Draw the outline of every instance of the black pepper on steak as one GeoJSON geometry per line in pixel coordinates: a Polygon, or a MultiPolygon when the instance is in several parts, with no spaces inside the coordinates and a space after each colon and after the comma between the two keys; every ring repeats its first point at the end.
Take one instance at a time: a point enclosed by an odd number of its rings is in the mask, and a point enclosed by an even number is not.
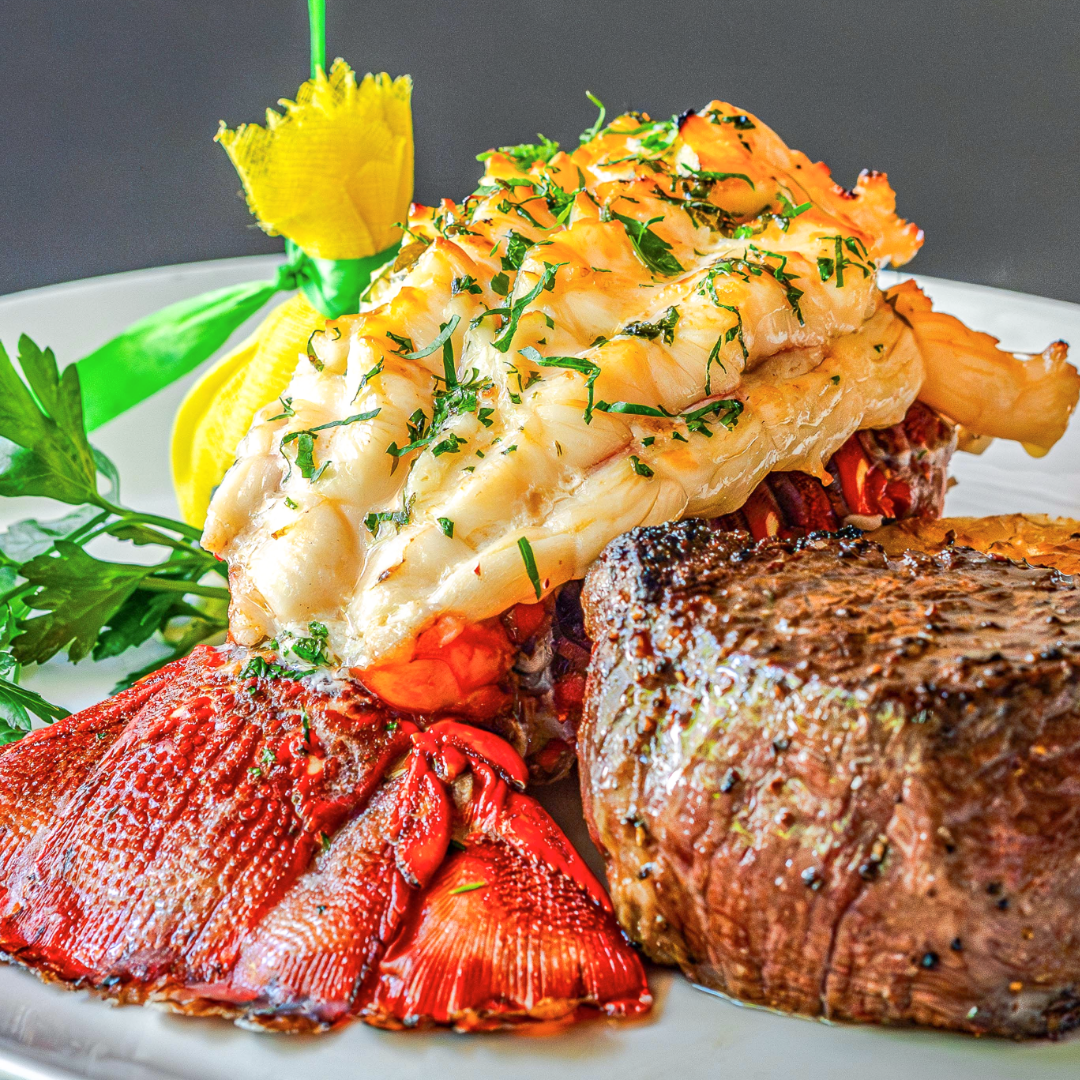
{"type": "Polygon", "coordinates": [[[583,602],[593,649],[579,746],[582,789],[589,826],[606,859],[613,898],[622,925],[655,961],[680,965],[692,979],[743,1000],[812,1016],[888,1023],[907,1022],[1002,1035],[1054,1035],[1080,1023],[1080,592],[1069,577],[965,549],[891,557],[855,532],[760,542],[696,521],[633,531],[610,544],[587,578],[583,602]]]}

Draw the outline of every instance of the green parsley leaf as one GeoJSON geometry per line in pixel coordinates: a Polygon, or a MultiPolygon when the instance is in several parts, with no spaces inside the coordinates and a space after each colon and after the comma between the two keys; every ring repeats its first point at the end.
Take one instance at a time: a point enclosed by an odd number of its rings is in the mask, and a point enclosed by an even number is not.
{"type": "Polygon", "coordinates": [[[459,895],[480,889],[487,886],[487,881],[477,881],[460,885],[449,891],[449,895],[459,895]]]}
{"type": "Polygon", "coordinates": [[[504,353],[508,351],[517,329],[518,323],[523,312],[543,291],[553,291],[556,273],[566,263],[552,264],[545,262],[543,273],[529,292],[513,302],[509,309],[497,309],[501,312],[506,312],[508,317],[504,326],[491,343],[497,350],[504,353]]]}
{"type": "MultiPolygon", "coordinates": [[[[295,680],[300,678],[303,672],[283,665],[267,661],[262,655],[256,655],[249,660],[240,673],[241,679],[254,678],[279,679],[286,678],[295,680]]],[[[307,734],[305,729],[305,739],[307,734]]]]}
{"type": "Polygon", "coordinates": [[[492,291],[497,295],[504,297],[508,295],[510,288],[509,278],[507,274],[501,271],[492,276],[490,283],[492,291]]]}
{"type": "Polygon", "coordinates": [[[599,114],[593,124],[579,136],[579,144],[584,144],[598,137],[602,130],[606,116],[606,109],[604,105],[590,90],[586,90],[586,96],[592,104],[598,108],[599,114]]]}
{"type": "Polygon", "coordinates": [[[680,317],[679,309],[671,305],[660,318],[654,322],[636,321],[629,324],[622,329],[621,333],[653,340],[661,337],[665,344],[671,344],[674,338],[675,329],[680,317]]]}
{"type": "Polygon", "coordinates": [[[437,522],[442,532],[449,538],[453,538],[454,532],[454,522],[446,517],[437,517],[437,522]]]}
{"type": "Polygon", "coordinates": [[[274,416],[268,418],[268,422],[285,418],[290,418],[296,415],[293,406],[293,399],[290,397],[286,398],[279,395],[279,401],[282,407],[282,412],[274,416]]]}
{"type": "Polygon", "coordinates": [[[470,274],[458,277],[453,277],[451,285],[451,297],[463,293],[468,293],[478,295],[482,293],[482,288],[470,274]]]}
{"type": "Polygon", "coordinates": [[[402,354],[405,359],[412,360],[421,359],[433,353],[444,346],[450,339],[460,321],[460,316],[454,314],[449,321],[440,325],[440,332],[427,347],[402,354]]]}
{"type": "Polygon", "coordinates": [[[414,351],[414,345],[410,337],[398,335],[390,331],[386,331],[386,336],[398,345],[398,349],[394,351],[401,355],[414,351]]]}
{"type": "Polygon", "coordinates": [[[338,420],[328,422],[309,429],[290,432],[283,436],[280,443],[281,451],[289,465],[291,473],[291,463],[284,453],[284,447],[296,442],[296,453],[295,464],[300,470],[302,478],[316,482],[325,470],[329,462],[324,462],[323,466],[316,471],[313,454],[315,442],[320,432],[327,429],[343,426],[372,419],[379,415],[381,408],[375,409],[338,420]]]}
{"type": "Polygon", "coordinates": [[[596,380],[601,372],[600,366],[593,362],[583,358],[568,356],[543,357],[533,346],[527,346],[518,351],[527,359],[541,367],[560,368],[573,371],[586,376],[586,385],[588,400],[584,416],[586,424],[591,423],[594,406],[594,390],[596,380]]]}
{"type": "Polygon", "coordinates": [[[19,362],[27,382],[19,377],[7,353],[0,344],[0,496],[40,495],[74,505],[87,504],[102,505],[97,486],[98,463],[86,438],[77,368],[72,364],[60,376],[52,349],[41,350],[28,336],[22,335],[19,342],[19,362]]]}
{"type": "Polygon", "coordinates": [[[633,471],[637,474],[644,477],[653,477],[655,472],[647,465],[641,462],[637,456],[631,454],[630,461],[633,471]]]}
{"type": "Polygon", "coordinates": [[[709,182],[719,182],[731,179],[738,179],[747,183],[751,188],[756,190],[753,181],[745,174],[732,172],[712,171],[696,169],[689,166],[684,166],[689,174],[698,180],[709,182]]]}
{"type": "Polygon", "coordinates": [[[623,224],[627,234],[639,256],[652,273],[664,276],[669,276],[683,272],[684,267],[670,254],[673,247],[650,229],[650,225],[663,220],[661,215],[642,223],[633,218],[612,212],[611,217],[623,224]]]}
{"type": "Polygon", "coordinates": [[[662,408],[642,404],[622,401],[611,403],[600,401],[595,404],[595,411],[608,413],[636,415],[662,418],[673,416],[662,408]]]}
{"type": "Polygon", "coordinates": [[[66,540],[57,540],[54,545],[55,553],[38,556],[22,566],[20,573],[36,590],[28,600],[28,606],[45,613],[22,621],[22,632],[12,641],[12,653],[19,663],[42,662],[66,647],[68,659],[76,663],[89,654],[103,626],[114,616],[135,590],[156,568],[152,566],[103,562],[88,555],[76,544],[66,540]]]}
{"type": "MultiPolygon", "coordinates": [[[[511,146],[498,146],[498,152],[510,157],[523,172],[536,162],[548,162],[558,152],[560,144],[556,141],[549,139],[539,132],[537,136],[539,141],[535,143],[524,143],[511,146]]],[[[482,162],[491,157],[494,152],[489,150],[477,155],[476,159],[482,162]]]]}
{"type": "Polygon", "coordinates": [[[536,599],[540,600],[542,596],[542,587],[533,551],[529,540],[525,537],[520,537],[517,542],[526,571],[535,593],[536,599]]]}
{"type": "Polygon", "coordinates": [[[507,254],[501,257],[502,271],[519,271],[528,249],[534,246],[534,242],[512,230],[507,241],[507,254]]]}
{"type": "Polygon", "coordinates": [[[314,666],[329,666],[330,660],[326,652],[328,633],[328,628],[320,622],[313,621],[308,624],[309,637],[297,637],[292,639],[287,647],[287,651],[291,652],[300,659],[314,666]]]}

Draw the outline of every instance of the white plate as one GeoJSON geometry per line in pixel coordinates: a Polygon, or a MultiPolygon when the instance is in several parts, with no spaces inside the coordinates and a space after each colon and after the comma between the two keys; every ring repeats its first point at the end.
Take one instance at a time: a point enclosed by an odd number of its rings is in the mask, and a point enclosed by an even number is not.
{"type": "MultiPolygon", "coordinates": [[[[84,993],[70,993],[44,986],[30,975],[4,967],[0,971],[0,1077],[37,1080],[78,1077],[108,1080],[334,1080],[366,1076],[458,1080],[507,1076],[567,1080],[612,1076],[625,1080],[671,1075],[743,1078],[798,1076],[799,1080],[889,1080],[922,1076],[967,1080],[1076,1077],[1080,1066],[1080,1039],[1021,1044],[920,1031],[825,1025],[738,1006],[694,989],[678,975],[658,970],[650,977],[658,1002],[652,1021],[632,1026],[596,1023],[550,1037],[379,1032],[356,1023],[328,1036],[292,1037],[246,1033],[222,1021],[184,1019],[144,1008],[111,1009],[84,993]]],[[[11,351],[21,331],[55,348],[62,362],[82,356],[138,317],[172,301],[239,281],[271,277],[278,259],[261,257],[129,273],[0,298],[0,339],[11,351]]],[[[1012,444],[996,443],[981,457],[958,455],[953,472],[960,482],[949,495],[947,512],[957,514],[1044,511],[1080,515],[1080,420],[1050,455],[1036,461],[1012,444]]],[[[1080,306],[993,289],[927,278],[921,280],[940,307],[1001,338],[1007,348],[1035,351],[1056,337],[1080,343],[1080,306]]],[[[176,514],[166,467],[170,421],[190,377],[102,429],[93,438],[120,466],[125,501],[144,509],[176,514]]],[[[100,699],[130,659],[116,665],[47,665],[32,675],[32,684],[73,710],[100,699]]],[[[545,799],[583,850],[589,846],[568,785],[545,799]]],[[[0,508],[0,521],[51,510],[41,500],[22,500],[0,508]]]]}

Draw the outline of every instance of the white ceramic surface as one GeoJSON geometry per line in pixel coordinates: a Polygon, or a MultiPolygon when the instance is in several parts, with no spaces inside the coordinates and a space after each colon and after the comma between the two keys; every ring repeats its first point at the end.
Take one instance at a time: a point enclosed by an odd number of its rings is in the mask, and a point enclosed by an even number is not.
{"type": "MultiPolygon", "coordinates": [[[[693,988],[677,975],[657,970],[650,977],[658,1003],[652,1021],[631,1026],[597,1023],[544,1039],[509,1035],[467,1037],[446,1033],[383,1033],[355,1024],[321,1038],[250,1034],[221,1021],[183,1019],[147,1009],[112,1009],[85,994],[60,992],[15,969],[0,968],[0,1077],[15,1080],[331,1080],[374,1077],[402,1080],[474,1080],[491,1077],[643,1080],[670,1075],[812,1080],[910,1080],[911,1076],[971,1080],[1075,1078],[1080,1072],[1080,1039],[1022,1044],[926,1032],[828,1025],[741,1007],[693,988]]],[[[136,318],[175,300],[228,284],[271,276],[278,259],[258,257],[131,273],[0,297],[0,339],[11,351],[21,331],[54,348],[63,363],[85,354],[136,318]]],[[[957,456],[947,511],[954,514],[1042,511],[1080,515],[1080,420],[1048,456],[1036,461],[1015,446],[996,442],[982,457],[957,456]]],[[[920,279],[940,307],[1001,338],[1011,349],[1038,350],[1055,337],[1080,343],[1080,306],[1004,291],[928,278],[920,279]]],[[[166,463],[171,417],[193,375],[96,432],[93,440],[119,464],[125,501],[140,508],[175,514],[166,463]]],[[[105,665],[51,663],[31,674],[29,683],[73,710],[103,698],[119,672],[138,663],[129,656],[105,665]]],[[[544,798],[583,851],[588,846],[572,786],[567,783],[544,798]]],[[[0,507],[0,523],[57,509],[41,500],[19,500],[0,507]]]]}

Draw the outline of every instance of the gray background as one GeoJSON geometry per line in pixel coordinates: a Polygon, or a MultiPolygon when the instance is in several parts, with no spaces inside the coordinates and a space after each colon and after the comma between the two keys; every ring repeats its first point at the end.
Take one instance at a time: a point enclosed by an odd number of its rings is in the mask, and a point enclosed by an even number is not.
{"type": "MultiPolygon", "coordinates": [[[[536,130],[570,143],[595,115],[583,92],[591,88],[615,111],[634,106],[659,117],[721,97],[759,114],[793,145],[829,162],[837,179],[849,187],[863,165],[887,171],[900,194],[900,211],[924,227],[928,244],[914,265],[920,271],[1080,301],[1075,255],[1080,246],[1080,4],[1075,0],[679,0],[501,0],[442,0],[438,2],[330,0],[328,54],[342,55],[358,69],[413,73],[418,200],[467,194],[479,172],[474,153],[495,144],[531,139],[536,130]]],[[[211,141],[218,121],[256,120],[278,97],[293,93],[307,70],[306,6],[302,0],[0,0],[0,293],[81,277],[160,264],[278,250],[281,244],[253,228],[225,153],[211,141]]]]}

